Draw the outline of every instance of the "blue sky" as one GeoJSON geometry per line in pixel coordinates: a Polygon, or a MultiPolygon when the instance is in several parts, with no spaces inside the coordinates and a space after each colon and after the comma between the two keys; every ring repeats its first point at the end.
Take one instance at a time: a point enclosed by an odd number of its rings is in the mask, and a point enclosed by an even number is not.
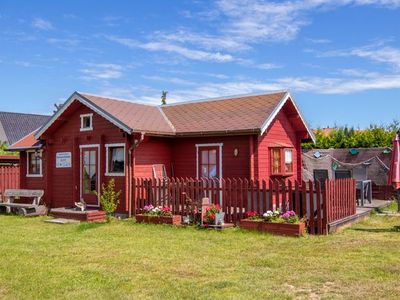
{"type": "Polygon", "coordinates": [[[284,89],[290,89],[309,123],[314,127],[338,124],[365,127],[371,123],[386,124],[395,118],[400,119],[400,13],[400,0],[352,0],[267,1],[247,0],[189,1],[158,0],[136,1],[39,1],[1,0],[0,5],[0,110],[39,113],[52,113],[54,103],[61,103],[75,90],[128,99],[159,103],[162,89],[169,91],[168,102],[180,101],[284,89]]]}

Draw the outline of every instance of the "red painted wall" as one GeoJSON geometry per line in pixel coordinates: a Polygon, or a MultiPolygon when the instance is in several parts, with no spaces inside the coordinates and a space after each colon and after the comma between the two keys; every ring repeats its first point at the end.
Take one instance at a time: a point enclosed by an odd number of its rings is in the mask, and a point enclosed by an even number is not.
{"type": "MultiPolygon", "coordinates": [[[[46,163],[46,168],[49,177],[48,186],[46,193],[51,200],[51,207],[73,206],[74,201],[79,201],[80,193],[80,150],[79,145],[100,144],[100,183],[107,182],[110,177],[105,175],[106,169],[105,144],[110,143],[125,143],[126,139],[120,129],[102,117],[83,105],[79,104],[76,110],[63,120],[62,125],[53,131],[50,135],[46,136],[46,151],[49,157],[46,163]],[[57,152],[72,152],[72,168],[55,168],[55,157],[57,152]],[[93,113],[93,131],[80,132],[80,114],[93,113]]],[[[118,211],[123,212],[126,210],[126,181],[125,177],[115,177],[116,190],[122,190],[121,199],[118,211]]],[[[128,152],[128,147],[126,147],[126,157],[128,152]]]]}
{"type": "Polygon", "coordinates": [[[207,137],[185,138],[179,138],[175,139],[173,147],[173,162],[175,174],[176,177],[196,177],[196,144],[223,143],[222,152],[222,174],[224,178],[245,178],[249,177],[249,149],[248,136],[226,136],[224,137],[207,137]],[[237,157],[233,156],[234,148],[238,148],[239,152],[237,157]]]}
{"type": "Polygon", "coordinates": [[[152,165],[157,164],[163,164],[165,165],[168,176],[171,176],[172,152],[172,146],[173,140],[166,138],[150,137],[146,137],[139,145],[135,150],[135,156],[134,177],[144,177],[153,178],[153,172],[152,165]]]}
{"type": "Polygon", "coordinates": [[[269,144],[272,143],[278,143],[287,144],[293,147],[294,175],[286,178],[290,180],[301,179],[301,170],[298,169],[298,162],[302,163],[300,158],[299,160],[299,155],[301,155],[300,143],[298,141],[298,135],[289,121],[284,111],[281,111],[263,135],[258,137],[258,144],[256,154],[256,179],[268,180],[271,173],[270,151],[269,144]]]}
{"type": "MultiPolygon", "coordinates": [[[[43,176],[41,177],[28,177],[26,176],[27,172],[27,153],[25,152],[21,152],[20,155],[20,188],[23,189],[44,189],[45,185],[45,169],[43,164],[42,166],[42,172],[43,176]]],[[[43,198],[43,202],[47,203],[46,193],[43,198]]],[[[45,154],[43,154],[42,157],[43,161],[46,159],[45,154]]],[[[26,199],[28,202],[32,200],[30,199],[26,199]]]]}

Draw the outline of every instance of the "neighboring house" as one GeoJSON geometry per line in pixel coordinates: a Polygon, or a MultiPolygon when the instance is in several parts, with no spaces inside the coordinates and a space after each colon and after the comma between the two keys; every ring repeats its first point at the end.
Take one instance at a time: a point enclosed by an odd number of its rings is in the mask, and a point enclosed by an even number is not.
{"type": "Polygon", "coordinates": [[[116,189],[122,190],[121,201],[117,212],[126,213],[132,196],[132,178],[137,177],[159,178],[163,176],[174,177],[196,177],[266,179],[275,178],[297,180],[302,178],[301,169],[301,141],[314,140],[314,135],[307,125],[290,93],[285,91],[265,94],[237,96],[179,103],[159,106],[130,102],[75,92],[69,98],[60,110],[39,130],[11,146],[10,150],[21,151],[21,188],[44,188],[47,205],[54,207],[73,206],[73,202],[83,198],[90,206],[99,207],[99,201],[94,193],[99,191],[100,185],[115,177],[116,189]]]}
{"type": "Polygon", "coordinates": [[[388,193],[388,196],[391,196],[391,189],[388,185],[388,175],[391,158],[391,148],[358,148],[356,149],[321,149],[303,150],[303,154],[302,158],[303,164],[303,180],[313,180],[319,178],[327,177],[331,179],[335,179],[345,176],[350,176],[358,180],[371,180],[373,184],[373,191],[378,199],[388,198],[383,193],[388,193]],[[378,193],[382,191],[381,196],[378,193]]]}
{"type": "Polygon", "coordinates": [[[42,126],[50,119],[50,116],[32,114],[28,114],[8,112],[0,112],[0,142],[2,143],[6,142],[9,146],[13,144],[42,126]]]}

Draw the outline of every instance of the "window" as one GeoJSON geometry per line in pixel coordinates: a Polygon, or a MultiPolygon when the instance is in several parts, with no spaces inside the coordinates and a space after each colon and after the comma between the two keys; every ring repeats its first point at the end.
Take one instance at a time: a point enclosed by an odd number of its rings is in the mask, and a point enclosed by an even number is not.
{"type": "Polygon", "coordinates": [[[278,148],[271,148],[271,175],[276,175],[285,176],[290,175],[294,173],[293,158],[293,149],[287,148],[280,148],[276,147],[278,148]]]}
{"type": "Polygon", "coordinates": [[[108,144],[107,146],[106,144],[107,152],[107,166],[106,175],[113,176],[120,176],[124,175],[125,171],[125,145],[123,144],[108,144]]]}
{"type": "Polygon", "coordinates": [[[93,130],[92,122],[93,114],[85,114],[80,116],[81,118],[81,126],[80,131],[86,131],[93,130]]]}
{"type": "Polygon", "coordinates": [[[201,150],[200,165],[200,174],[202,178],[211,178],[218,177],[217,174],[217,150],[215,149],[209,149],[205,150],[201,150]]]}
{"type": "Polygon", "coordinates": [[[42,151],[28,151],[27,154],[27,177],[41,177],[42,175],[42,151]]]}
{"type": "Polygon", "coordinates": [[[293,173],[293,150],[291,149],[286,149],[284,150],[285,154],[285,173],[293,173]]]}

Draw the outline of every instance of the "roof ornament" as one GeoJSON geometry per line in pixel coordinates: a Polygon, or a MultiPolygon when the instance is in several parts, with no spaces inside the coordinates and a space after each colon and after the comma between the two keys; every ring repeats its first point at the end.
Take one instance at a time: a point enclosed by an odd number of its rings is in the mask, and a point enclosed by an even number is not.
{"type": "Polygon", "coordinates": [[[167,104],[166,99],[167,101],[167,97],[168,91],[164,91],[164,89],[161,94],[161,105],[165,105],[167,104]]]}

